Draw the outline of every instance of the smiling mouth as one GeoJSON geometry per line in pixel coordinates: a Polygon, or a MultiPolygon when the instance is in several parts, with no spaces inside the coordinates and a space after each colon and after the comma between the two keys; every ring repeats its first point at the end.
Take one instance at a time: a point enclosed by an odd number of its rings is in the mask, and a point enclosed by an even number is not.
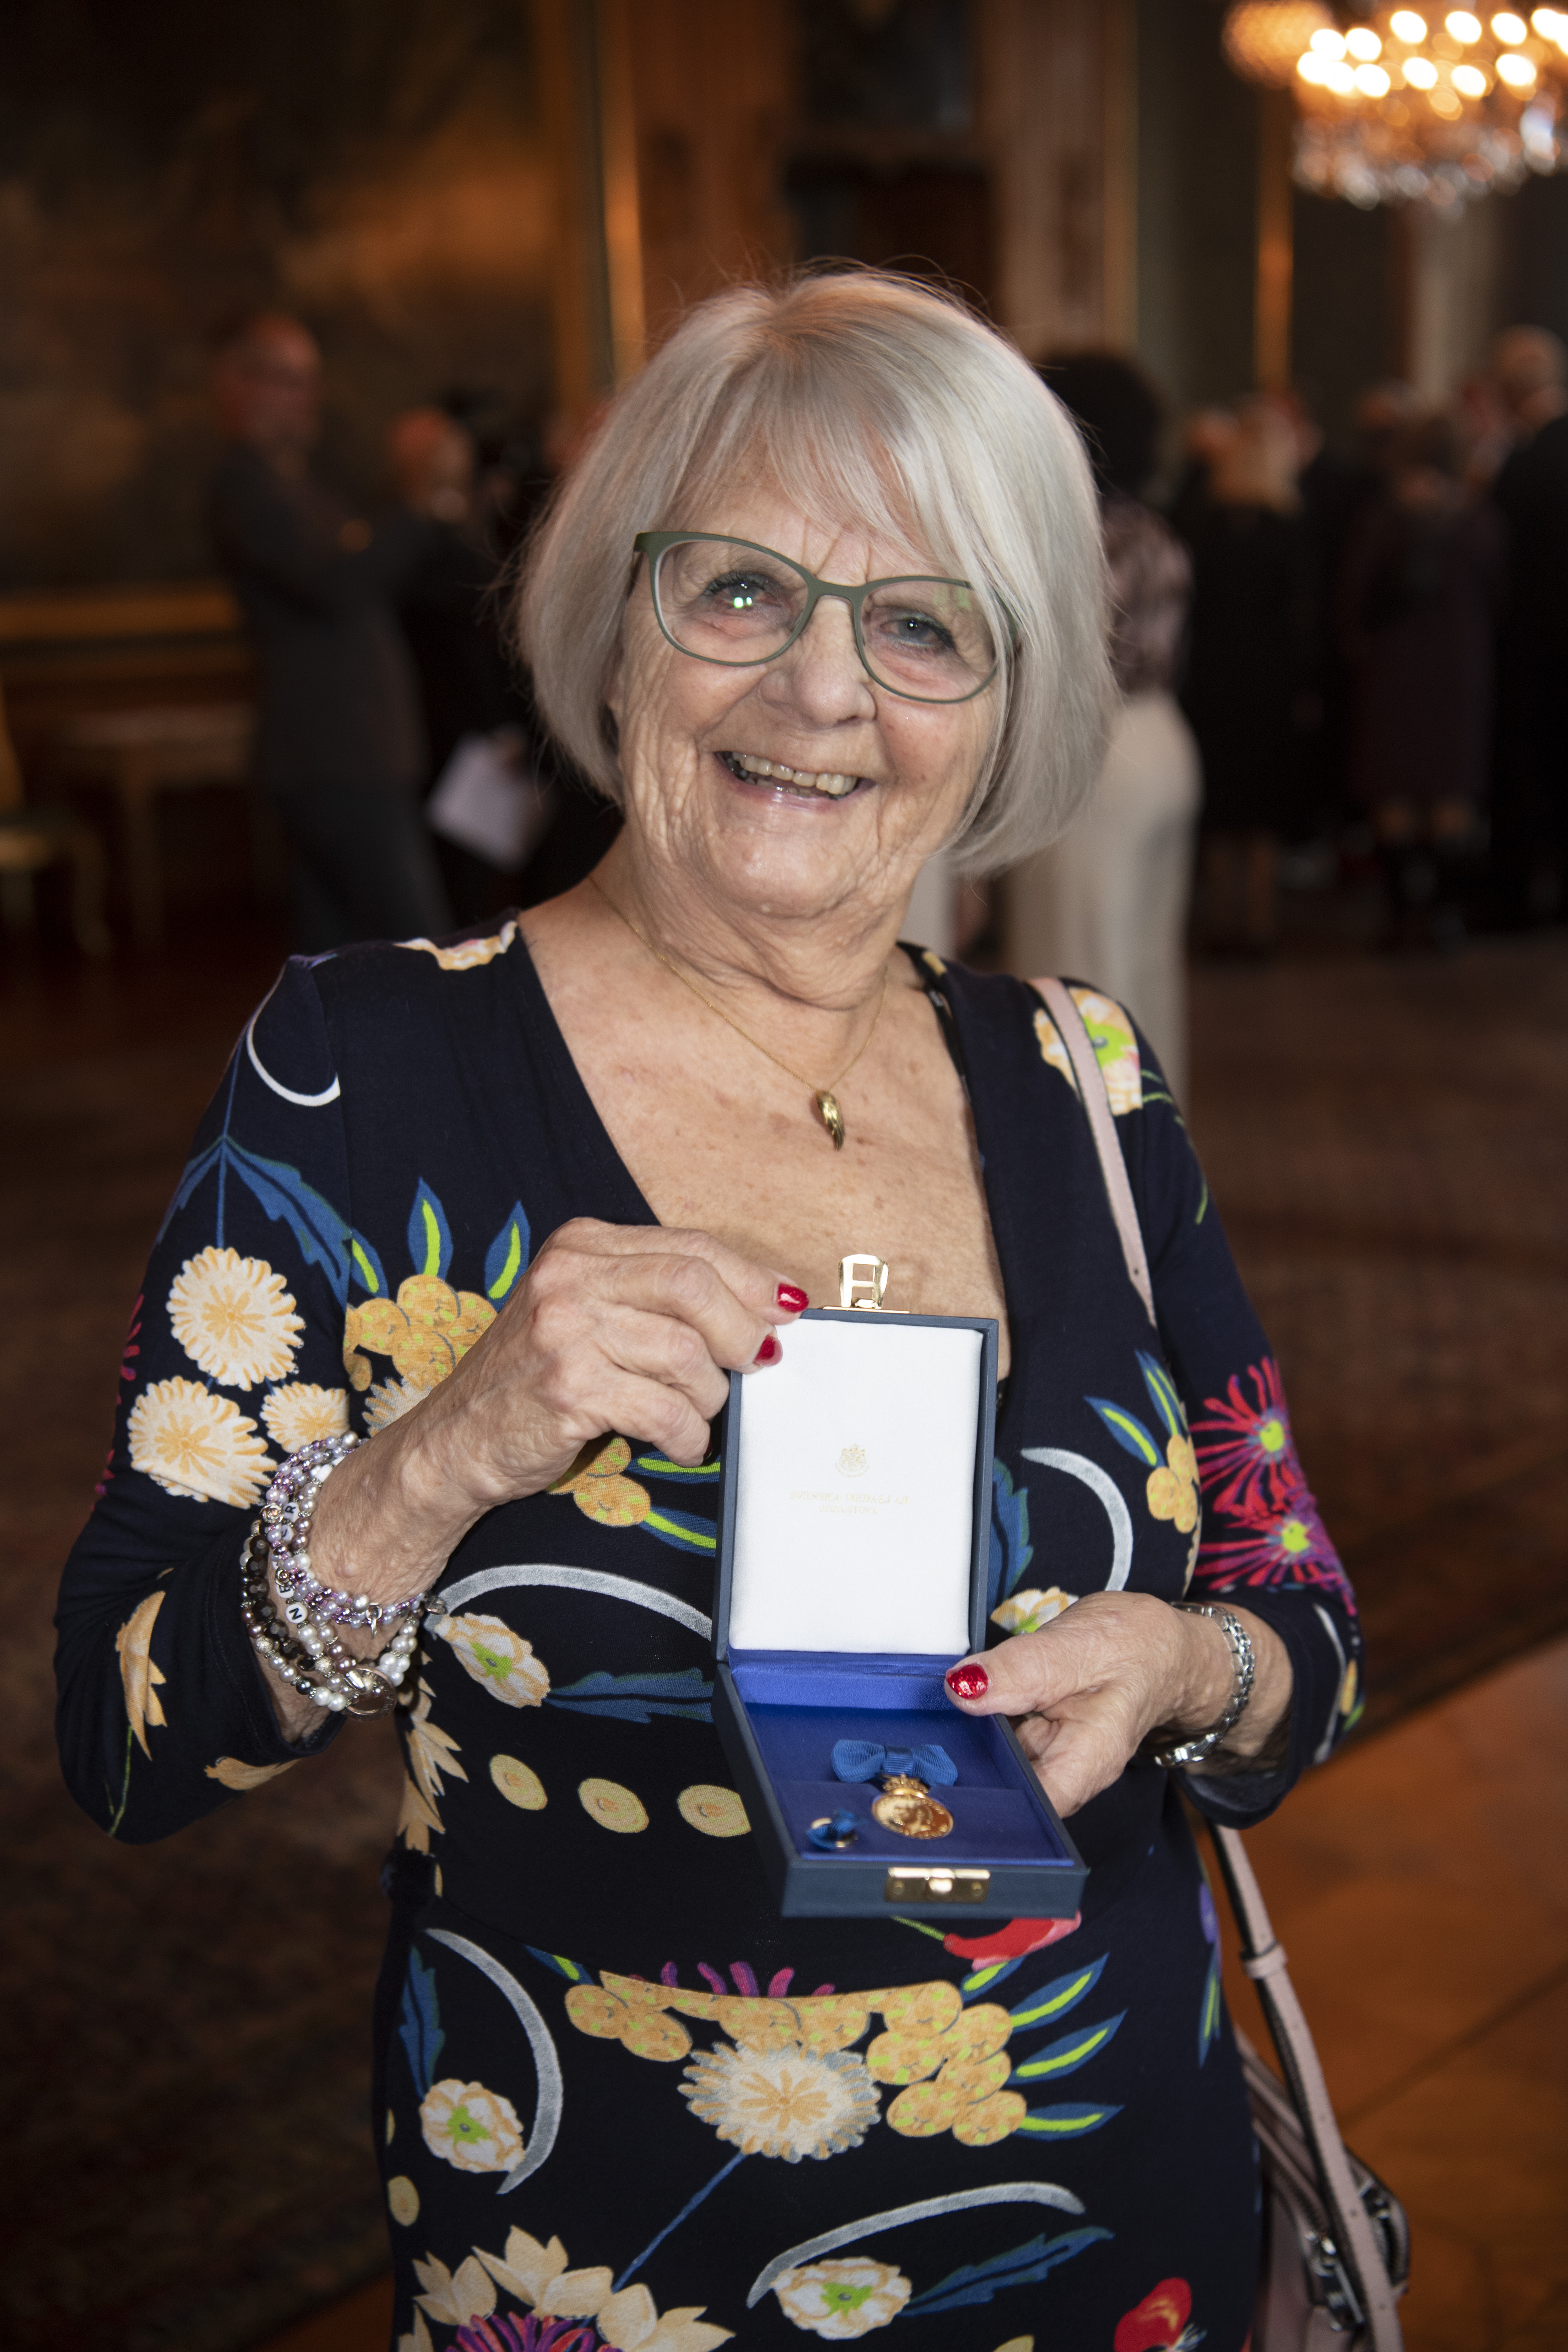
{"type": "Polygon", "coordinates": [[[846,797],[868,780],[857,774],[801,771],[786,763],[747,753],[725,751],[719,756],[737,779],[755,782],[770,782],[785,786],[791,790],[837,800],[846,797]]]}

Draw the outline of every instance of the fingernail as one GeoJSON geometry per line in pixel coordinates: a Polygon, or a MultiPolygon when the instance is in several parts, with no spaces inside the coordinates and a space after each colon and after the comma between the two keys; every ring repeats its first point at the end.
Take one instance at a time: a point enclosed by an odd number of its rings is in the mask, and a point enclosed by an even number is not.
{"type": "Polygon", "coordinates": [[[780,1307],[792,1314],[803,1312],[809,1305],[808,1294],[802,1288],[788,1283],[782,1283],[777,1286],[776,1302],[780,1307]]]}
{"type": "Polygon", "coordinates": [[[984,1696],[989,1687],[989,1678],[984,1667],[972,1662],[960,1664],[948,1671],[945,1676],[946,1684],[954,1696],[967,1701],[973,1701],[984,1696]]]}
{"type": "Polygon", "coordinates": [[[764,1339],[754,1360],[756,1365],[761,1366],[772,1364],[779,1359],[782,1353],[780,1343],[776,1336],[771,1332],[764,1339]]]}

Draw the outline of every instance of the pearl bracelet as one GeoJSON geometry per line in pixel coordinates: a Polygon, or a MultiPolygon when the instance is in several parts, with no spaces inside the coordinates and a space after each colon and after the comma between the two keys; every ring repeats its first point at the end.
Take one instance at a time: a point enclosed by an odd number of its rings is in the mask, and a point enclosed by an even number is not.
{"type": "MultiPolygon", "coordinates": [[[[255,1650],[264,1664],[314,1705],[335,1713],[368,1718],[388,1713],[398,1705],[398,1687],[407,1672],[418,1643],[422,1616],[406,1615],[387,1646],[373,1660],[357,1659],[305,1612],[290,1627],[279,1618],[268,1587],[269,1549],[259,1519],[253,1521],[241,1552],[242,1585],[241,1614],[255,1650]]],[[[293,1601],[283,1613],[289,1618],[300,1604],[293,1601]]]]}
{"type": "Polygon", "coordinates": [[[364,1594],[353,1595],[320,1581],[312,1575],[307,1540],[321,1485],[360,1441],[353,1433],[310,1441],[284,1462],[268,1486],[258,1523],[271,1560],[274,1581],[289,1623],[297,1628],[312,1619],[378,1632],[383,1623],[402,1617],[417,1617],[425,1609],[429,1595],[422,1591],[395,1602],[377,1603],[364,1594]]]}
{"type": "Polygon", "coordinates": [[[1218,1622],[1232,1651],[1234,1682],[1230,1701],[1218,1722],[1200,1737],[1173,1745],[1162,1745],[1150,1750],[1153,1763],[1166,1769],[1180,1769],[1210,1759],[1234,1729],[1250,1700],[1256,1672],[1256,1658],[1253,1642],[1245,1625],[1228,1608],[1200,1603],[1182,1602],[1173,1604],[1186,1613],[1200,1614],[1218,1622]]]}

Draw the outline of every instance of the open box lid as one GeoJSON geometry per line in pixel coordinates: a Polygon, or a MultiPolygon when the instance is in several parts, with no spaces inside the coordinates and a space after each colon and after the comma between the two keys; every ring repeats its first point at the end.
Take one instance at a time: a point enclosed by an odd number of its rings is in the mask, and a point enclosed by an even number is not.
{"type": "Polygon", "coordinates": [[[984,1643],[997,1350],[994,1319],[810,1309],[784,1334],[782,1361],[760,1373],[732,1376],[725,1441],[715,1634],[716,1653],[906,1656],[949,1662],[984,1643]]]}

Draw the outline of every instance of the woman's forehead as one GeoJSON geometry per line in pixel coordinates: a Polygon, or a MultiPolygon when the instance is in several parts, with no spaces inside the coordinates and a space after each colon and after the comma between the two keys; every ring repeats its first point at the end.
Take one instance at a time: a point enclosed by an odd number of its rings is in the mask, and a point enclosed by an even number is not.
{"type": "Polygon", "coordinates": [[[770,473],[749,470],[729,472],[701,485],[681,500],[682,511],[667,526],[730,535],[768,546],[826,578],[871,578],[901,572],[944,571],[911,519],[891,498],[872,509],[870,501],[823,480],[791,490],[770,473]]]}

